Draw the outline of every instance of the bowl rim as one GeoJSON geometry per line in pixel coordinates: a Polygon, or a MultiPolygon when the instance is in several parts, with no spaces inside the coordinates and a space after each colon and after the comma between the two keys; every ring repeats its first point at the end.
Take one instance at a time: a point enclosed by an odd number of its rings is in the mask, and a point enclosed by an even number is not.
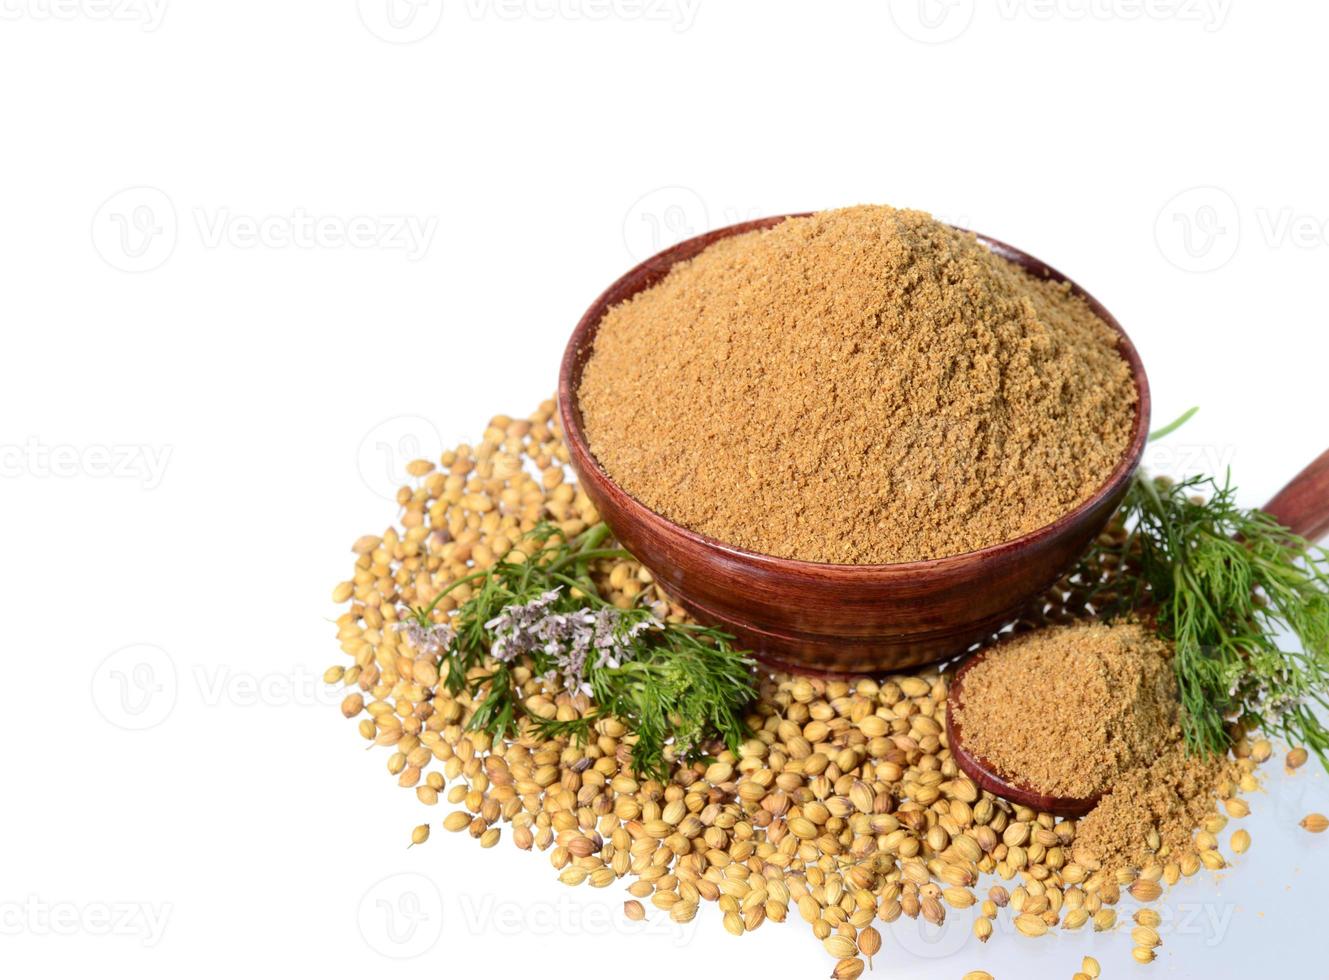
{"type": "MultiPolygon", "coordinates": [[[[1124,488],[1140,464],[1148,438],[1152,404],[1149,384],[1139,352],[1121,324],[1093,295],[1052,266],[1026,252],[999,239],[955,225],[950,227],[973,236],[992,252],[1043,278],[1068,284],[1117,335],[1117,350],[1129,366],[1137,394],[1134,428],[1124,454],[1096,491],[1082,502],[1052,522],[1009,540],[968,552],[905,562],[866,564],[831,563],[780,557],[744,549],[688,528],[651,509],[615,480],[589,448],[573,382],[582,350],[593,344],[595,332],[615,297],[629,281],[657,275],[656,283],[677,263],[694,257],[714,242],[751,231],[769,229],[790,218],[807,217],[817,212],[798,212],[765,217],[717,228],[680,242],[633,266],[602,292],[581,317],[567,343],[560,366],[557,410],[570,453],[609,487],[616,490],[637,521],[662,525],[671,533],[700,548],[721,553],[741,565],[756,566],[768,572],[836,578],[846,580],[902,576],[950,570],[976,562],[997,559],[1057,536],[1077,526],[1083,517],[1124,488]]],[[[617,300],[616,306],[649,287],[653,282],[617,300]]]]}

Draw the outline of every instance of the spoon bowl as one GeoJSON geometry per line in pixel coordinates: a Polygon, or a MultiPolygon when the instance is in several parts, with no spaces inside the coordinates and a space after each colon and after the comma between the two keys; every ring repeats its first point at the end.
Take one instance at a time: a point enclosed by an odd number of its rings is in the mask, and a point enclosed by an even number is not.
{"type": "MultiPolygon", "coordinates": [[[[592,352],[598,327],[606,311],[659,282],[675,264],[692,258],[720,239],[774,226],[794,215],[782,215],[726,227],[681,243],[636,266],[608,288],[588,309],[567,343],[559,379],[559,415],[572,466],[588,496],[619,541],[648,568],[662,587],[700,621],[723,629],[772,668],[835,675],[895,671],[954,656],[994,634],[1071,567],[1115,512],[1141,459],[1149,429],[1150,393],[1145,371],[1133,344],[1108,310],[1072,282],[1071,287],[1117,335],[1117,349],[1130,367],[1138,398],[1133,430],[1125,453],[1092,496],[1054,522],[1018,538],[966,554],[898,564],[842,565],[778,558],[747,551],[683,527],[654,512],[616,483],[591,453],[577,399],[583,370],[592,352]]],[[[1042,279],[1069,281],[1060,272],[1026,253],[990,237],[977,235],[980,244],[1042,279]]]]}
{"type": "MultiPolygon", "coordinates": [[[[949,684],[946,715],[947,744],[958,765],[979,787],[1021,805],[1067,818],[1082,816],[1095,806],[1100,797],[1078,798],[1053,796],[1005,775],[984,758],[969,750],[965,743],[958,709],[964,702],[964,682],[968,671],[1001,648],[1001,643],[997,642],[976,651],[956,667],[949,684]]],[[[1285,527],[1313,543],[1329,533],[1329,451],[1326,451],[1289,482],[1263,509],[1285,527]]]]}

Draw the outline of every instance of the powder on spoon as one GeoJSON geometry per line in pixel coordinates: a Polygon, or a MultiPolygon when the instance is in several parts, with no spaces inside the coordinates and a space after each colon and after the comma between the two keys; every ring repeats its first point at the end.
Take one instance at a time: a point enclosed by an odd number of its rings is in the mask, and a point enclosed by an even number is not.
{"type": "Polygon", "coordinates": [[[1010,781],[1056,796],[1084,799],[1099,796],[1136,768],[1154,763],[1166,751],[1180,746],[1179,703],[1170,645],[1139,624],[1086,624],[1040,629],[998,644],[965,673],[962,702],[957,713],[966,748],[1010,781]]]}
{"type": "Polygon", "coordinates": [[[1095,493],[1127,449],[1137,398],[1128,366],[1116,349],[1117,335],[1066,285],[1035,278],[966,235],[916,211],[864,206],[787,220],[771,229],[723,239],[602,318],[578,394],[591,450],[613,479],[649,507],[679,524],[748,550],[782,557],[847,564],[893,563],[954,555],[1006,541],[1051,523],[1095,493]]]}

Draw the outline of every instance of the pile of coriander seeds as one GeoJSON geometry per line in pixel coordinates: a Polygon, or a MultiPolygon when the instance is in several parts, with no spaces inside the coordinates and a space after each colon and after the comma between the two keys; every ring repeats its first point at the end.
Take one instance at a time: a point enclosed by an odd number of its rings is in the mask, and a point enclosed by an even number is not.
{"type": "MultiPolygon", "coordinates": [[[[434,661],[416,659],[396,625],[411,608],[424,607],[454,580],[504,559],[517,562],[540,545],[530,534],[545,521],[574,536],[599,520],[589,499],[572,483],[551,400],[526,419],[495,417],[478,443],[410,464],[397,526],[355,541],[353,575],[334,589],[333,599],[347,607],[337,620],[340,647],[352,662],[327,669],[325,681],[346,687],[342,708],[365,740],[388,750],[387,772],[427,806],[448,810],[416,828],[410,840],[424,844],[435,824],[493,847],[506,834],[520,849],[545,851],[560,880],[571,885],[626,886],[625,916],[641,917],[648,902],[681,923],[693,919],[703,900],[717,904],[724,929],[737,935],[793,918],[805,924],[833,959],[832,977],[850,980],[886,958],[878,926],[908,916],[940,925],[951,911],[979,907],[973,933],[986,943],[1002,915],[1025,937],[1062,929],[1112,930],[1123,891],[1147,904],[1184,876],[1227,864],[1219,841],[1230,821],[1249,812],[1238,794],[1256,789],[1255,768],[1273,752],[1268,742],[1237,739],[1229,772],[1213,789],[1212,807],[1186,848],[1170,848],[1149,828],[1137,828],[1147,847],[1129,864],[1112,867],[1076,843],[1077,822],[1017,806],[979,790],[958,768],[945,741],[946,676],[930,668],[908,676],[832,681],[784,675],[764,676],[748,719],[752,735],[735,754],[718,746],[711,761],[675,765],[667,783],[636,776],[628,762],[633,735],[615,720],[599,720],[592,741],[544,740],[529,732],[506,742],[466,728],[474,707],[467,695],[449,696],[434,661]]],[[[666,619],[686,617],[633,561],[605,560],[593,569],[603,594],[621,607],[645,603],[666,619]]],[[[529,714],[568,721],[589,711],[587,698],[551,689],[519,665],[513,669],[529,714]]],[[[1085,598],[1063,582],[1020,628],[1072,621],[1085,598]]],[[[1159,944],[1157,913],[1142,909],[1130,933],[1135,960],[1149,962],[1159,944]]],[[[470,596],[464,584],[441,600],[434,614],[440,621],[470,596]]],[[[1237,830],[1228,849],[1239,854],[1251,844],[1248,833],[1237,830]]]]}

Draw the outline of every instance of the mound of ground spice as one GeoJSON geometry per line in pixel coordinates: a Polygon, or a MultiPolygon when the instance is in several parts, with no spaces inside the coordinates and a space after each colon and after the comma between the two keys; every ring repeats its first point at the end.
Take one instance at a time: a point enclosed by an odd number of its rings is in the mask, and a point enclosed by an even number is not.
{"type": "Polygon", "coordinates": [[[865,206],[791,219],[771,229],[722,240],[603,317],[578,393],[591,450],[613,479],[650,508],[687,527],[746,549],[780,557],[848,564],[891,563],[953,555],[1000,543],[1050,523],[1093,494],[1126,450],[1137,396],[1114,334],[1066,285],[1036,279],[965,235],[920,212],[865,206]]]}
{"type": "Polygon", "coordinates": [[[1033,631],[998,645],[964,675],[963,701],[956,715],[967,747],[1010,781],[1059,797],[1092,798],[1117,785],[1122,776],[1140,766],[1150,764],[1182,740],[1177,723],[1179,704],[1170,646],[1139,624],[1088,623],[1033,631]]]}
{"type": "Polygon", "coordinates": [[[1155,854],[1182,856],[1194,852],[1193,834],[1215,810],[1222,783],[1238,778],[1230,758],[1187,755],[1178,729],[1174,729],[1169,745],[1156,757],[1125,772],[1080,822],[1077,832],[1077,845],[1109,870],[1145,866],[1155,854]]]}

